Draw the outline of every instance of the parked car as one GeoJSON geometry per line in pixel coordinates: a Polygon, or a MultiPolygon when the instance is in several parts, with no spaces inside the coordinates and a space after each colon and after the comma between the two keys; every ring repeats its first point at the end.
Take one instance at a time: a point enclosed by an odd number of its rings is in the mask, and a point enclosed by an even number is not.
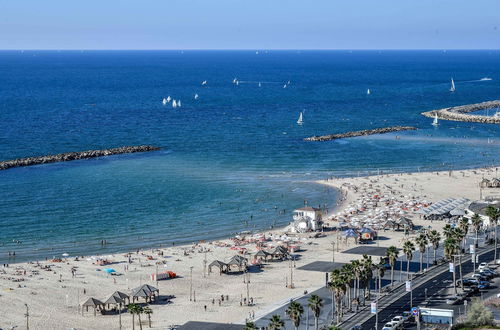
{"type": "Polygon", "coordinates": [[[488,279],[487,277],[478,273],[476,273],[472,275],[472,278],[476,279],[480,281],[487,281],[488,279]]]}
{"type": "Polygon", "coordinates": [[[403,316],[404,321],[407,321],[413,317],[413,314],[412,313],[408,311],[404,311],[402,316],[403,316]]]}
{"type": "Polygon", "coordinates": [[[478,267],[478,269],[479,271],[483,269],[488,268],[488,263],[484,262],[482,262],[478,267]]]}
{"type": "Polygon", "coordinates": [[[490,283],[487,281],[481,281],[478,286],[478,289],[482,290],[483,289],[488,289],[490,287],[490,283]]]}
{"type": "MultiPolygon", "coordinates": [[[[464,287],[470,287],[468,286],[478,285],[479,283],[480,282],[476,279],[470,278],[465,278],[464,277],[463,282],[464,287]]],[[[458,285],[458,287],[461,283],[461,281],[459,280],[457,280],[456,285],[458,285]]]]}
{"type": "Polygon", "coordinates": [[[491,277],[495,277],[498,276],[498,273],[495,271],[491,269],[487,268],[488,269],[484,269],[480,271],[480,275],[481,274],[491,275],[491,277]]]}
{"type": "Polygon", "coordinates": [[[395,330],[399,328],[399,327],[395,322],[391,321],[391,322],[386,323],[382,329],[383,330],[395,330]]]}
{"type": "Polygon", "coordinates": [[[354,325],[353,328],[352,326],[350,330],[362,330],[362,329],[361,325],[357,324],[359,325],[354,325]]]}
{"type": "Polygon", "coordinates": [[[458,296],[453,296],[446,299],[446,304],[451,305],[455,305],[461,303],[463,300],[463,298],[458,296]]]}
{"type": "Polygon", "coordinates": [[[394,323],[396,322],[396,324],[398,327],[402,327],[405,320],[404,320],[403,316],[397,316],[392,318],[391,322],[394,323]]]}
{"type": "Polygon", "coordinates": [[[467,297],[470,297],[474,295],[479,293],[479,290],[478,285],[474,285],[466,288],[465,292],[467,297]]]}

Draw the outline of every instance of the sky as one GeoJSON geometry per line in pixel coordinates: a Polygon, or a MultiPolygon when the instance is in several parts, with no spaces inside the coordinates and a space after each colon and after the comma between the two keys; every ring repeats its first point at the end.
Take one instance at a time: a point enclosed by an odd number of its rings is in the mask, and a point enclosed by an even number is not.
{"type": "Polygon", "coordinates": [[[0,49],[58,49],[222,49],[500,49],[500,0],[494,0],[84,0],[0,0],[0,49]]]}

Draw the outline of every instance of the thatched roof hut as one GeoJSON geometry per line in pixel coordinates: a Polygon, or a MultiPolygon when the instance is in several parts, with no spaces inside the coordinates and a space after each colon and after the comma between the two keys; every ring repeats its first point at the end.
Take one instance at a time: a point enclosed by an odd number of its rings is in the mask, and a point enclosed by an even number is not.
{"type": "Polygon", "coordinates": [[[219,268],[220,274],[220,275],[224,272],[228,270],[228,265],[225,263],[218,260],[214,260],[213,262],[208,265],[208,270],[210,274],[212,271],[212,267],[216,267],[219,268]]]}
{"type": "Polygon", "coordinates": [[[92,298],[88,298],[88,300],[83,303],[82,306],[86,308],[86,311],[88,311],[88,308],[91,307],[94,309],[94,315],[96,315],[96,311],[101,309],[104,305],[103,302],[95,298],[91,297],[92,298]]]}

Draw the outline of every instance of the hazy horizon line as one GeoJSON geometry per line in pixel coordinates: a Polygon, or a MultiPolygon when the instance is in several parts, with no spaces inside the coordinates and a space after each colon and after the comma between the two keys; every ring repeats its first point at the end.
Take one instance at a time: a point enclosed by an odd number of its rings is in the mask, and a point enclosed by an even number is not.
{"type": "Polygon", "coordinates": [[[8,48],[0,48],[0,51],[249,51],[253,52],[280,51],[361,51],[498,51],[500,48],[305,48],[301,49],[297,48],[183,48],[139,48],[135,49],[119,48],[100,49],[96,48],[38,48],[23,48],[16,49],[8,48]]]}

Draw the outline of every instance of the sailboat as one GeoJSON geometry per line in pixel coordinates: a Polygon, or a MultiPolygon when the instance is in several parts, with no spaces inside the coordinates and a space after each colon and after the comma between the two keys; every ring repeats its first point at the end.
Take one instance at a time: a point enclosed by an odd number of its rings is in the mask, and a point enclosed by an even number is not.
{"type": "Polygon", "coordinates": [[[168,101],[166,102],[170,102],[171,101],[171,97],[169,95],[166,100],[168,101]]]}
{"type": "Polygon", "coordinates": [[[194,98],[196,101],[199,97],[199,95],[197,94],[196,95],[195,93],[194,98]]]}
{"type": "Polygon", "coordinates": [[[177,107],[177,103],[176,100],[173,100],[172,103],[172,107],[175,108],[177,107]]]}
{"type": "Polygon", "coordinates": [[[202,85],[206,85],[207,83],[207,81],[205,80],[200,84],[202,85]]]}
{"type": "Polygon", "coordinates": [[[303,114],[304,113],[300,112],[299,117],[297,121],[297,124],[302,125],[303,123],[303,114]]]}
{"type": "Polygon", "coordinates": [[[163,98],[162,103],[164,105],[166,105],[168,102],[166,98],[163,98]]]}
{"type": "Polygon", "coordinates": [[[237,78],[234,78],[233,80],[233,84],[236,84],[237,82],[237,78]]]}
{"type": "Polygon", "coordinates": [[[433,126],[437,126],[439,125],[438,120],[437,114],[435,114],[434,119],[432,123],[433,126]]]}
{"type": "Polygon", "coordinates": [[[283,88],[287,88],[287,84],[286,83],[283,87],[283,88]]]}
{"type": "Polygon", "coordinates": [[[367,89],[367,95],[370,95],[371,93],[370,89],[367,89]]]}
{"type": "Polygon", "coordinates": [[[451,86],[449,91],[451,92],[455,92],[456,88],[455,89],[455,84],[453,78],[451,78],[451,86]]]}
{"type": "Polygon", "coordinates": [[[181,107],[181,100],[178,100],[177,105],[179,107],[181,107]]]}
{"type": "Polygon", "coordinates": [[[261,82],[259,82],[258,85],[258,87],[261,87],[261,82]]]}

